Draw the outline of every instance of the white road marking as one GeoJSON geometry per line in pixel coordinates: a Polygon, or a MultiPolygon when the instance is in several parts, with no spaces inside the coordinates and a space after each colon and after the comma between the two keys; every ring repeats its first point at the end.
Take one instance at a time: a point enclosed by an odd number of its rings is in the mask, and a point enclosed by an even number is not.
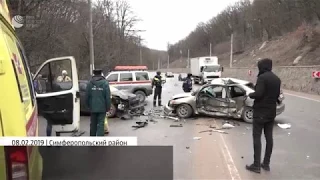
{"type": "Polygon", "coordinates": [[[316,102],[319,102],[320,104],[320,100],[314,99],[307,97],[293,94],[285,92],[283,93],[290,96],[293,96],[304,99],[316,102]]]}
{"type": "MultiPolygon", "coordinates": [[[[223,145],[222,152],[228,168],[230,176],[232,180],[241,180],[241,178],[237,168],[234,162],[229,149],[222,134],[220,133],[218,134],[220,135],[223,145]]],[[[215,120],[214,123],[215,121],[215,126],[217,126],[217,124],[215,120]]]]}

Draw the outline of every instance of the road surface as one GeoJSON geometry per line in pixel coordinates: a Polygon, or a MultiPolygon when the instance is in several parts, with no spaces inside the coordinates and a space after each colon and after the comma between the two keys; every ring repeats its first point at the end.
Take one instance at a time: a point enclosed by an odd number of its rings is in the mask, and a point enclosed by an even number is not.
{"type": "MultiPolygon", "coordinates": [[[[147,146],[173,146],[173,171],[174,179],[231,179],[235,180],[242,179],[305,179],[320,179],[320,156],[319,151],[320,143],[318,140],[320,137],[320,100],[318,97],[291,92],[286,92],[286,111],[275,120],[280,123],[289,123],[292,125],[291,129],[282,129],[275,125],[274,132],[274,149],[271,161],[271,172],[263,172],[260,174],[255,174],[245,170],[245,165],[253,162],[253,147],[251,131],[251,125],[240,121],[235,121],[239,123],[235,128],[228,130],[228,134],[214,133],[198,133],[201,131],[209,129],[208,125],[221,125],[226,119],[198,117],[190,119],[185,122],[173,122],[173,120],[159,119],[157,123],[151,123],[146,127],[134,131],[131,126],[138,120],[127,120],[109,119],[110,132],[110,136],[138,136],[138,145],[147,146]],[[179,124],[182,123],[184,127],[168,127],[172,124],[179,124]],[[202,137],[196,141],[194,137],[202,137]]],[[[43,156],[45,160],[50,161],[52,166],[56,164],[67,173],[69,171],[73,173],[76,166],[80,172],[81,166],[86,166],[89,162],[81,162],[82,154],[73,166],[62,163],[58,163],[57,157],[64,156],[64,161],[75,161],[62,155],[61,149],[49,149],[56,153],[54,158],[45,150],[47,154],[43,156]]],[[[177,79],[177,75],[172,79],[167,77],[167,82],[163,89],[163,104],[167,103],[168,99],[173,95],[178,93],[182,93],[181,84],[177,79]]],[[[89,133],[89,117],[82,116],[81,121],[81,129],[86,131],[85,136],[89,133]]],[[[45,135],[45,120],[40,119],[40,135],[45,135]]],[[[109,164],[107,159],[102,163],[103,169],[109,169],[116,164],[109,164]]],[[[146,171],[150,175],[155,174],[160,171],[161,167],[146,171]]],[[[161,159],[149,159],[154,163],[159,162],[164,167],[163,163],[161,159]]],[[[54,172],[46,171],[47,174],[45,179],[55,179],[54,177],[48,178],[54,172]]],[[[81,179],[74,172],[74,175],[69,175],[68,178],[81,179]]],[[[89,174],[82,173],[82,178],[89,177],[89,174]]],[[[152,97],[149,97],[147,102],[152,103],[152,97]]],[[[97,155],[97,161],[99,161],[99,155],[97,155]]],[[[152,108],[149,104],[147,108],[152,108]]],[[[92,174],[97,174],[95,170],[92,174]]],[[[141,166],[139,163],[135,166],[141,166]]],[[[151,177],[143,177],[147,179],[151,177]]]]}

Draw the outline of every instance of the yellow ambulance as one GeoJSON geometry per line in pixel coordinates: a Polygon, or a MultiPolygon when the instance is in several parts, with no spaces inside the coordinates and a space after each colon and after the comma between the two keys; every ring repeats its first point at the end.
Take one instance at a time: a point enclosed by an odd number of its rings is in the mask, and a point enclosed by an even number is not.
{"type": "MultiPolygon", "coordinates": [[[[32,78],[27,59],[22,46],[15,33],[8,8],[5,0],[0,0],[0,137],[21,137],[38,136],[38,108],[40,113],[51,119],[53,124],[53,130],[57,132],[74,132],[79,130],[80,122],[80,104],[78,79],[76,63],[73,57],[64,57],[46,60],[32,78]],[[69,69],[69,75],[72,79],[71,84],[66,84],[67,87],[57,90],[53,90],[52,85],[56,81],[52,78],[58,76],[62,69],[69,69]]],[[[5,147],[0,146],[0,180],[42,180],[42,159],[38,147],[16,146],[5,147]]]]}

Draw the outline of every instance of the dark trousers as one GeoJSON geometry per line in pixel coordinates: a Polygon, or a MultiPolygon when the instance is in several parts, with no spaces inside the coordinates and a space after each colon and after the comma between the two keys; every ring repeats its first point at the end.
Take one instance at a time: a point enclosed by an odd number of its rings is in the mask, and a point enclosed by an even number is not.
{"type": "Polygon", "coordinates": [[[264,159],[262,163],[266,165],[268,165],[270,164],[270,160],[273,148],[273,133],[274,119],[266,121],[261,122],[261,119],[257,120],[254,119],[253,122],[253,134],[254,154],[254,165],[259,166],[260,168],[261,160],[261,140],[262,130],[264,131],[266,142],[266,146],[264,159]]]}
{"type": "Polygon", "coordinates": [[[51,136],[52,134],[52,125],[51,121],[47,120],[46,132],[46,136],[51,136]]]}
{"type": "Polygon", "coordinates": [[[158,105],[161,106],[161,101],[162,87],[155,87],[154,92],[153,105],[156,106],[156,102],[158,99],[158,105]]]}
{"type": "Polygon", "coordinates": [[[90,136],[104,136],[104,122],[106,115],[106,113],[91,113],[90,124],[90,136]]]}

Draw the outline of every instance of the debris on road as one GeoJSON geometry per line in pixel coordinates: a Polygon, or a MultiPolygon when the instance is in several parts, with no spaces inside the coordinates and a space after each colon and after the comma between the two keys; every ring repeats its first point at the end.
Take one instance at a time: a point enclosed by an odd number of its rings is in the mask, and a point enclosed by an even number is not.
{"type": "Polygon", "coordinates": [[[170,125],[170,127],[183,127],[183,125],[181,124],[177,125],[170,125]]]}
{"type": "Polygon", "coordinates": [[[228,123],[224,123],[226,124],[222,124],[224,125],[220,128],[225,129],[230,129],[235,127],[235,126],[228,123]]]}
{"type": "Polygon", "coordinates": [[[229,121],[225,121],[221,124],[225,125],[223,124],[229,124],[235,126],[240,126],[240,123],[239,122],[231,121],[231,122],[229,121]]]}
{"type": "Polygon", "coordinates": [[[217,129],[216,128],[216,126],[210,125],[209,128],[217,129]]]}
{"type": "Polygon", "coordinates": [[[201,131],[198,133],[211,132],[209,133],[216,132],[225,134],[229,134],[226,132],[221,130],[215,129],[211,129],[209,130],[201,131]]]}
{"type": "Polygon", "coordinates": [[[148,123],[147,121],[139,121],[135,123],[138,125],[131,126],[137,129],[140,128],[144,127],[149,124],[148,123]]]}
{"type": "Polygon", "coordinates": [[[305,157],[308,159],[311,157],[309,156],[305,157]]]}
{"type": "Polygon", "coordinates": [[[195,140],[199,140],[203,137],[196,137],[192,138],[195,140]]]}
{"type": "Polygon", "coordinates": [[[209,132],[212,132],[212,130],[207,130],[203,131],[198,132],[200,133],[209,132]]]}
{"type": "Polygon", "coordinates": [[[281,124],[279,123],[277,124],[280,128],[285,129],[290,129],[291,128],[291,124],[286,123],[288,124],[281,124]]]}
{"type": "Polygon", "coordinates": [[[191,148],[187,146],[186,149],[190,149],[191,148]]]}

